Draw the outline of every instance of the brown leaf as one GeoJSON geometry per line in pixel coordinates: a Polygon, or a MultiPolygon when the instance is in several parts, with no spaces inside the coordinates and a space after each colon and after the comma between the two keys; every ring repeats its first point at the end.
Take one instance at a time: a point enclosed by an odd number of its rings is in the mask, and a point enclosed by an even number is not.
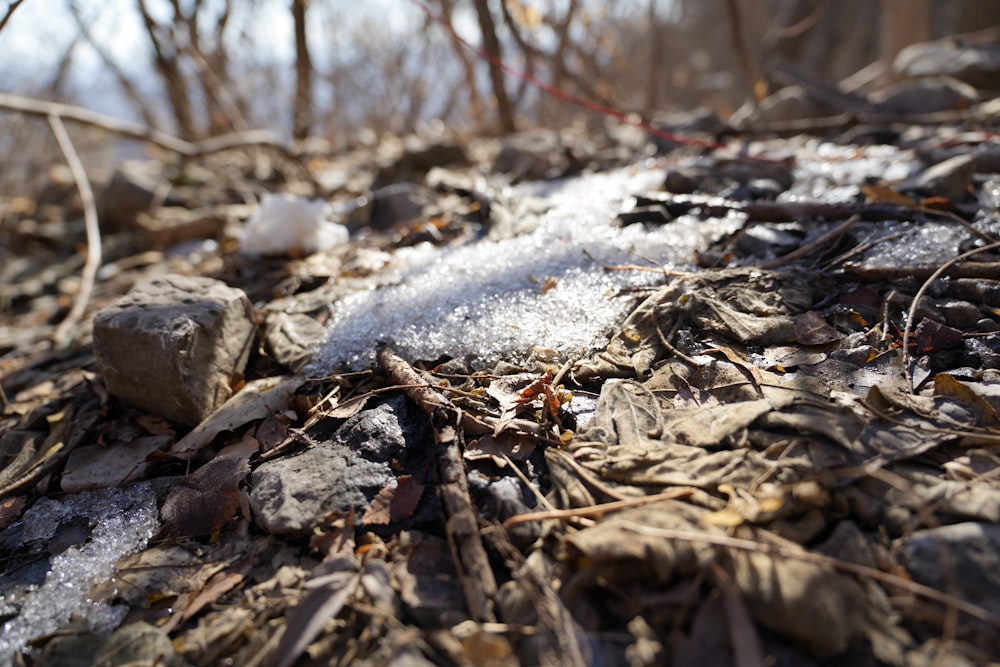
{"type": "Polygon", "coordinates": [[[923,354],[952,348],[962,342],[962,332],[925,317],[917,326],[914,332],[914,340],[917,354],[923,354]]]}
{"type": "Polygon", "coordinates": [[[367,525],[387,525],[391,523],[411,516],[418,504],[425,486],[410,475],[398,477],[396,486],[388,486],[384,488],[376,495],[362,519],[363,523],[367,525]]]}
{"type": "Polygon", "coordinates": [[[795,331],[796,341],[803,345],[823,345],[840,340],[841,336],[839,332],[825,321],[823,317],[816,311],[809,311],[798,317],[795,323],[795,331]]]}
{"type": "Polygon", "coordinates": [[[167,420],[161,417],[150,415],[141,415],[135,419],[138,424],[151,435],[164,435],[175,436],[176,433],[167,420]]]}
{"type": "Polygon", "coordinates": [[[4,529],[20,516],[21,512],[26,502],[26,496],[14,496],[3,499],[0,503],[0,530],[4,529]]]}
{"type": "Polygon", "coordinates": [[[205,607],[211,604],[243,582],[247,571],[249,571],[251,563],[248,561],[235,570],[219,572],[210,578],[193,596],[189,596],[189,602],[179,617],[181,624],[192,617],[205,607]]]}
{"type": "Polygon", "coordinates": [[[251,455],[257,452],[259,445],[255,439],[246,437],[240,441],[223,449],[211,460],[170,491],[161,511],[161,516],[165,531],[174,535],[202,535],[214,533],[232,521],[237,509],[242,509],[245,518],[249,518],[248,500],[239,486],[250,472],[248,461],[251,455]]]}
{"type": "Polygon", "coordinates": [[[276,651],[275,661],[278,667],[290,667],[321,632],[327,621],[337,616],[346,603],[357,589],[361,578],[357,564],[353,559],[340,557],[323,563],[316,568],[314,576],[305,586],[311,590],[288,615],[284,631],[276,651]]]}
{"type": "Polygon", "coordinates": [[[860,189],[865,196],[869,203],[891,204],[914,207],[918,206],[917,202],[901,194],[897,191],[889,186],[877,185],[863,185],[860,189]]]}

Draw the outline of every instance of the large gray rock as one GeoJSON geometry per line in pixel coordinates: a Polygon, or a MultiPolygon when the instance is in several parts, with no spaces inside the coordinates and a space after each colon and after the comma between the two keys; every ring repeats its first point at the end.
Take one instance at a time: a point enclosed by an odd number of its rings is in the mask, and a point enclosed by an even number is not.
{"type": "Polygon", "coordinates": [[[252,305],[244,293],[217,280],[201,277],[167,276],[138,287],[95,316],[93,331],[94,351],[105,384],[109,392],[127,403],[177,422],[193,425],[199,423],[230,396],[232,380],[245,368],[253,342],[255,327],[252,305]]]}
{"type": "MultiPolygon", "coordinates": [[[[284,457],[263,463],[251,475],[250,503],[254,520],[261,529],[272,534],[305,535],[332,511],[345,513],[353,509],[357,521],[365,514],[373,498],[383,489],[394,484],[399,474],[410,474],[421,484],[433,469],[433,438],[425,416],[401,395],[387,400],[350,418],[331,435],[330,422],[318,424],[307,432],[314,444],[297,455],[284,457]]],[[[420,505],[426,511],[427,501],[420,505]]],[[[434,496],[425,490],[424,496],[434,496]]]]}

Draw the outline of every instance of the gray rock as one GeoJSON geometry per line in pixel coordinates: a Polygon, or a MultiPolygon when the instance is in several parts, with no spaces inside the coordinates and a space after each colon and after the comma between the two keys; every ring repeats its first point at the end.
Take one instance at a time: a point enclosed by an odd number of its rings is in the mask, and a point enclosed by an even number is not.
{"type": "Polygon", "coordinates": [[[308,362],[324,340],[327,334],[326,328],[315,319],[303,313],[275,312],[267,316],[264,333],[264,341],[266,349],[277,362],[294,371],[301,370],[308,362]]]}
{"type": "Polygon", "coordinates": [[[966,108],[976,103],[979,97],[978,93],[973,87],[949,77],[934,77],[932,78],[901,82],[873,93],[868,100],[877,106],[878,112],[898,114],[927,114],[936,112],[966,108]]]}
{"type": "Polygon", "coordinates": [[[910,192],[914,191],[929,196],[940,196],[952,200],[959,200],[968,195],[977,164],[977,156],[970,154],[955,156],[933,165],[916,176],[898,185],[898,190],[902,192],[910,192]]]}
{"type": "Polygon", "coordinates": [[[910,45],[901,51],[892,66],[895,70],[905,75],[913,77],[940,76],[949,76],[979,88],[994,90],[1000,87],[1000,47],[994,43],[964,43],[953,38],[946,38],[941,40],[910,45]]]}
{"type": "MultiPolygon", "coordinates": [[[[155,163],[130,163],[125,169],[115,171],[110,180],[97,197],[96,205],[101,226],[105,231],[119,231],[134,228],[139,214],[150,210],[156,197],[157,183],[156,176],[162,169],[162,165],[155,163]]],[[[182,204],[174,197],[169,196],[161,203],[166,206],[182,204]]]]}
{"type": "Polygon", "coordinates": [[[213,279],[201,277],[167,276],[138,287],[95,316],[93,331],[94,353],[105,384],[109,392],[127,403],[177,422],[192,425],[199,423],[230,396],[232,380],[245,368],[252,345],[255,329],[253,309],[244,292],[213,279]]]}
{"type": "MultiPolygon", "coordinates": [[[[916,582],[947,592],[963,600],[983,608],[994,615],[1000,614],[1000,524],[965,522],[932,529],[916,531],[898,544],[903,564],[916,582]]],[[[985,632],[995,633],[995,629],[969,618],[985,632]]]]}
{"type": "Polygon", "coordinates": [[[432,468],[433,440],[425,417],[402,396],[397,396],[349,418],[334,434],[323,434],[330,429],[330,423],[320,423],[307,432],[316,443],[299,454],[262,463],[251,475],[250,503],[255,523],[263,530],[272,534],[304,535],[331,511],[345,513],[353,508],[357,521],[363,516],[375,495],[395,480],[400,471],[417,476],[422,482],[425,471],[432,468]]]}

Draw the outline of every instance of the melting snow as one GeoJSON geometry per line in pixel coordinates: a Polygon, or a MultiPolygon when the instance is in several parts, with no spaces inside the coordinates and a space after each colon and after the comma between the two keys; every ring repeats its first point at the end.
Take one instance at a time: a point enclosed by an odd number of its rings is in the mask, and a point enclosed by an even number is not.
{"type": "MultiPolygon", "coordinates": [[[[141,550],[159,529],[158,512],[154,494],[149,483],[139,483],[126,488],[85,492],[57,500],[42,498],[26,512],[20,523],[23,531],[20,545],[39,545],[52,538],[61,522],[84,519],[92,526],[88,541],[70,547],[51,559],[49,571],[42,585],[27,592],[17,616],[4,624],[0,644],[0,664],[10,659],[33,639],[53,633],[74,617],[86,620],[93,632],[109,632],[121,623],[128,607],[105,604],[89,597],[92,588],[111,579],[117,571],[117,564],[122,557],[141,550]]],[[[0,609],[17,606],[0,593],[0,609]]]]}
{"type": "Polygon", "coordinates": [[[702,221],[688,216],[665,226],[649,227],[639,224],[622,227],[616,217],[631,196],[659,189],[664,177],[664,169],[648,164],[551,183],[521,185],[504,194],[513,198],[543,198],[549,207],[531,231],[503,241],[482,240],[452,248],[421,247],[395,256],[403,266],[400,284],[352,295],[335,305],[328,340],[313,363],[313,372],[326,372],[336,367],[359,368],[372,365],[378,343],[391,343],[404,358],[432,360],[444,354],[467,358],[477,367],[487,367],[501,360],[526,361],[533,349],[553,351],[563,358],[586,353],[604,344],[635,300],[622,295],[622,289],[662,281],[662,274],[604,270],[602,264],[646,264],[646,258],[666,268],[690,268],[695,252],[706,247],[712,239],[737,228],[739,219],[702,221]],[[541,289],[546,280],[552,289],[541,289]]]}

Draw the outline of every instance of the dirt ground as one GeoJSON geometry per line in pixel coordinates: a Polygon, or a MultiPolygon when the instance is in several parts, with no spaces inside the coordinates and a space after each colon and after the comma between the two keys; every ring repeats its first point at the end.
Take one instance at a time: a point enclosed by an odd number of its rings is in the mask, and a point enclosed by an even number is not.
{"type": "Polygon", "coordinates": [[[102,205],[104,262],[80,325],[59,333],[79,288],[85,238],[76,186],[57,171],[42,192],[6,203],[0,292],[0,562],[0,618],[5,624],[4,660],[28,665],[518,665],[980,665],[1000,660],[1000,461],[993,449],[1000,441],[1000,148],[982,127],[886,125],[851,128],[821,140],[798,136],[711,149],[655,145],[651,141],[550,135],[542,150],[487,141],[461,147],[404,143],[294,160],[257,148],[153,166],[153,196],[132,208],[120,190],[102,205]],[[462,358],[412,359],[382,348],[370,367],[319,374],[307,364],[335,302],[373,277],[403,247],[481,242],[500,217],[499,188],[482,189],[474,175],[505,183],[576,177],[640,162],[665,169],[664,185],[623,204],[616,224],[660,227],[684,218],[735,218],[741,224],[681,267],[607,266],[605,270],[652,273],[651,284],[626,296],[634,305],[600,349],[565,358],[541,350],[482,369],[462,358]],[[247,293],[258,316],[257,342],[231,402],[193,429],[136,408],[105,390],[90,340],[90,318],[139,283],[170,274],[214,277],[247,293]],[[250,257],[237,253],[239,229],[260,193],[280,190],[356,203],[345,215],[352,240],[329,251],[250,257]],[[288,486],[297,476],[319,486],[341,476],[354,500],[322,502],[291,528],[283,507],[259,496],[272,475],[288,486]],[[419,185],[423,199],[409,195],[365,209],[353,197],[399,182],[419,185]],[[910,164],[904,179],[856,178],[847,165],[868,160],[910,164]],[[89,482],[91,457],[130,451],[101,460],[96,478],[128,483],[89,482]],[[381,484],[350,484],[364,464],[381,484]],[[873,148],[875,136],[898,151],[886,157],[873,148]],[[301,339],[286,324],[310,320],[301,339]]]}

